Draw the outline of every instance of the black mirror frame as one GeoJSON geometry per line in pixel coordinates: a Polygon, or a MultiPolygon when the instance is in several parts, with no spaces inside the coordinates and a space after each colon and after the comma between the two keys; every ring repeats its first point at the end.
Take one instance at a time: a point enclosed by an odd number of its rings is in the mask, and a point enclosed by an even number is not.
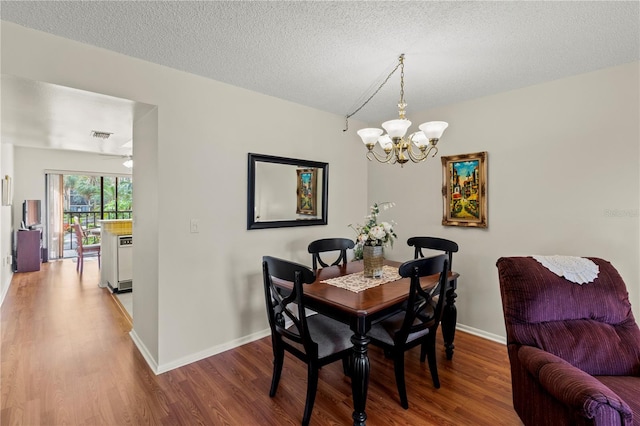
{"type": "Polygon", "coordinates": [[[248,182],[247,205],[247,230],[258,229],[287,227],[321,225],[327,225],[328,221],[328,163],[289,158],[251,153],[248,153],[248,182]],[[268,221],[258,222],[254,220],[255,200],[255,192],[256,162],[264,162],[290,165],[307,168],[317,168],[322,170],[322,203],[321,218],[317,219],[285,220],[279,221],[268,221]]]}

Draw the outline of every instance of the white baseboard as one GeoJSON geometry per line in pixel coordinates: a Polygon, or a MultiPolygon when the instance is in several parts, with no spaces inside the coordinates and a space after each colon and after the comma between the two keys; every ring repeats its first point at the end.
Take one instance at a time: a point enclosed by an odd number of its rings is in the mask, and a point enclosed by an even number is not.
{"type": "Polygon", "coordinates": [[[13,273],[11,270],[10,272],[7,279],[2,288],[3,290],[1,295],[0,293],[0,306],[2,305],[4,301],[10,287],[12,281],[13,273]]]}
{"type": "MultiPolygon", "coordinates": [[[[476,336],[480,337],[499,343],[506,345],[506,338],[502,336],[491,333],[486,332],[486,331],[467,326],[463,324],[456,324],[456,330],[463,331],[476,336]]],[[[455,344],[455,338],[454,341],[455,344]]]]}
{"type": "MultiPolygon", "coordinates": [[[[165,364],[158,365],[133,329],[130,333],[130,336],[153,372],[158,375],[203,359],[235,348],[262,338],[271,335],[271,329],[267,329],[224,343],[165,364]]],[[[455,329],[502,344],[506,344],[506,340],[504,337],[458,323],[455,329]]]]}
{"type": "Polygon", "coordinates": [[[266,329],[261,331],[221,344],[176,360],[171,362],[159,365],[154,371],[156,374],[160,374],[206,358],[254,341],[270,335],[271,333],[270,329],[266,329]]]}
{"type": "Polygon", "coordinates": [[[134,343],[151,369],[157,376],[158,373],[158,367],[157,363],[153,358],[153,357],[142,341],[138,336],[136,332],[132,329],[129,333],[134,343]]]}

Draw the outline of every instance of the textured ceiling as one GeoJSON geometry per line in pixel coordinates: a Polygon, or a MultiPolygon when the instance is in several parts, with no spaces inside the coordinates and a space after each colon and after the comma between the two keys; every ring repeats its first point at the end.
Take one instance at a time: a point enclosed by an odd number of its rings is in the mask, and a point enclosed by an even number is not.
{"type": "MultiPolygon", "coordinates": [[[[372,93],[396,64],[398,55],[405,52],[405,83],[408,118],[412,112],[629,62],[640,59],[640,2],[607,1],[479,2],[436,1],[388,2],[354,1],[342,2],[167,1],[155,2],[121,1],[110,2],[96,1],[73,2],[65,1],[1,1],[0,17],[4,20],[47,32],[341,115],[351,112],[372,93]]],[[[396,117],[400,77],[396,74],[376,97],[356,115],[358,119],[374,123],[396,117]]]]}

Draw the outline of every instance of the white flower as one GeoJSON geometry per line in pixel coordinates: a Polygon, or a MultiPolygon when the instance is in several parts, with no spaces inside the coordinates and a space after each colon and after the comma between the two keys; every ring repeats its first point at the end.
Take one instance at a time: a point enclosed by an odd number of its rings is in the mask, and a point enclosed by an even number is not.
{"type": "Polygon", "coordinates": [[[381,240],[385,238],[387,233],[384,227],[379,225],[375,225],[370,231],[370,234],[374,239],[381,240]]]}

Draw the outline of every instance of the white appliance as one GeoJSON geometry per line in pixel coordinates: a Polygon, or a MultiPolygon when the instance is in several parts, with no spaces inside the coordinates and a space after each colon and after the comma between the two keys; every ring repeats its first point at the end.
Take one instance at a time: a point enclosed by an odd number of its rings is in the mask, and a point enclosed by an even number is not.
{"type": "Polygon", "coordinates": [[[133,244],[132,235],[120,235],[115,237],[113,242],[108,241],[108,238],[103,238],[104,245],[113,247],[115,244],[115,250],[110,249],[112,262],[105,262],[105,273],[108,268],[107,279],[107,286],[115,293],[132,291],[132,260],[133,244]],[[106,263],[113,263],[107,266],[106,263]]]}
{"type": "Polygon", "coordinates": [[[133,243],[131,234],[125,236],[119,236],[118,238],[117,269],[117,273],[118,291],[132,291],[132,261],[133,243]]]}

